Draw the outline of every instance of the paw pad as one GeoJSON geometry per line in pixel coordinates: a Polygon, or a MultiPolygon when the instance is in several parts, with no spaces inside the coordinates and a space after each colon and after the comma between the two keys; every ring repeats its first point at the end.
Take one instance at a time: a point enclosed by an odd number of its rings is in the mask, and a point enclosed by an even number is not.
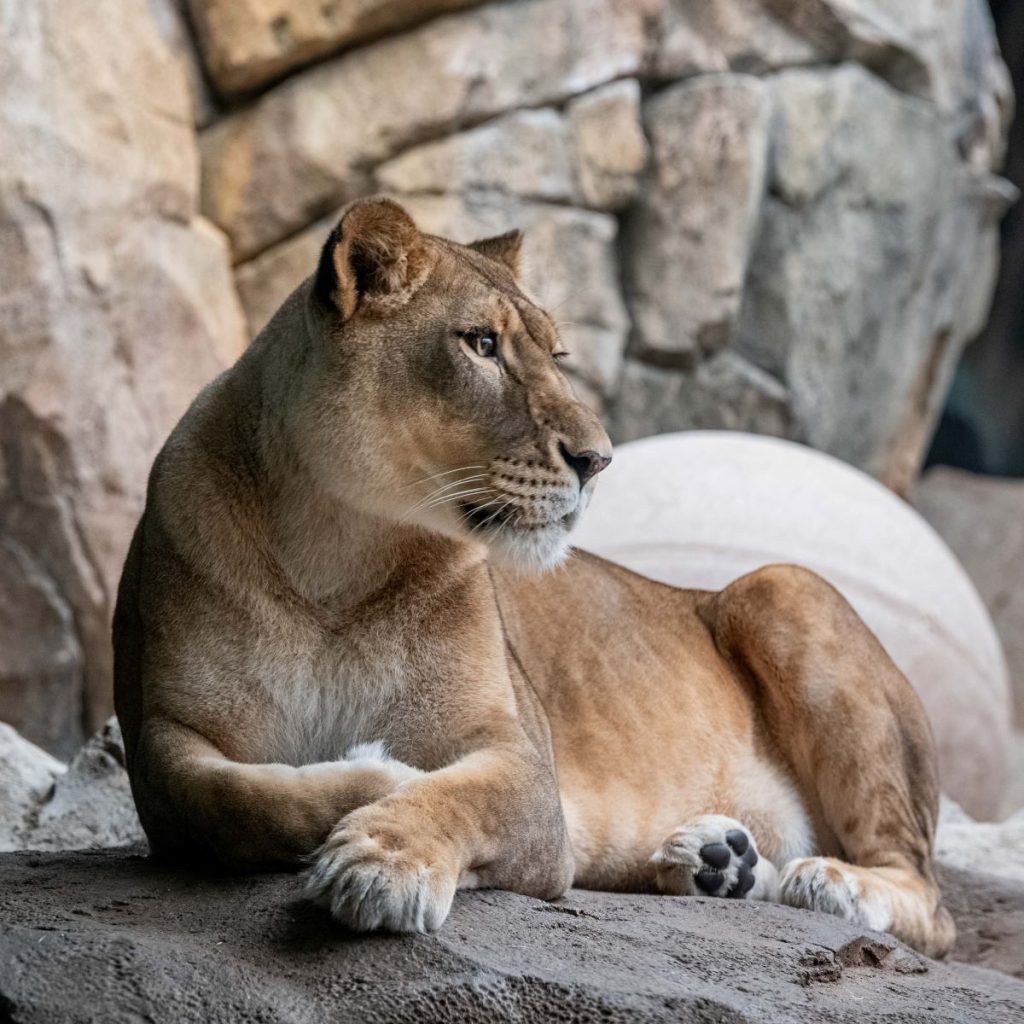
{"type": "Polygon", "coordinates": [[[654,859],[663,891],[701,893],[712,896],[741,899],[749,894],[756,884],[755,868],[759,860],[756,848],[746,830],[737,826],[735,821],[718,816],[706,816],[674,832],[654,859]],[[685,874],[691,879],[687,886],[685,874]]]}

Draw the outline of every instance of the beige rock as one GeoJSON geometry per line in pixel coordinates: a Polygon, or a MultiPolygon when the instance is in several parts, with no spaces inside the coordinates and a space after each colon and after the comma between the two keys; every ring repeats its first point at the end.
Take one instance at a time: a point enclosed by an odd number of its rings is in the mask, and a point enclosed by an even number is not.
{"type": "Polygon", "coordinates": [[[237,356],[244,340],[223,236],[195,215],[197,158],[186,78],[178,57],[162,40],[146,0],[99,0],[85,17],[69,17],[66,3],[39,0],[0,27],[3,159],[0,163],[0,447],[0,544],[3,548],[4,642],[0,649],[0,709],[25,735],[66,756],[79,746],[83,729],[100,725],[111,709],[109,620],[121,563],[140,510],[150,462],[175,421],[202,385],[237,356]]]}
{"type": "Polygon", "coordinates": [[[580,197],[583,204],[601,209],[616,209],[626,204],[635,194],[648,157],[648,147],[641,120],[641,93],[639,83],[634,79],[613,82],[574,99],[569,104],[567,110],[580,197]]]}
{"type": "Polygon", "coordinates": [[[788,436],[794,430],[788,392],[778,382],[731,351],[726,350],[702,362],[692,370],[666,369],[633,360],[626,361],[619,393],[611,414],[612,433],[616,442],[633,440],[649,434],[690,429],[714,429],[741,430],[779,436],[788,436]]]}
{"type": "Polygon", "coordinates": [[[269,249],[252,259],[236,267],[235,280],[239,297],[245,313],[250,337],[255,337],[266,325],[289,294],[314,272],[322,249],[329,233],[338,222],[338,213],[327,216],[296,236],[269,249]]]}
{"type": "MultiPolygon", "coordinates": [[[[618,288],[615,220],[606,214],[526,201],[497,192],[468,192],[464,196],[408,195],[395,196],[409,209],[423,230],[465,242],[517,228],[524,230],[523,279],[525,287],[550,311],[558,323],[569,354],[565,369],[598,394],[608,395],[616,388],[629,322],[618,288]]],[[[286,296],[314,270],[319,253],[337,214],[237,268],[238,287],[253,333],[261,329],[286,296]]]]}
{"type": "Polygon", "coordinates": [[[523,0],[514,4],[490,5],[441,19],[404,34],[365,47],[310,70],[272,89],[252,106],[217,123],[203,137],[203,209],[228,233],[238,259],[248,258],[367,189],[366,170],[412,144],[518,107],[553,103],[616,78],[635,74],[647,64],[662,0],[574,0],[523,0]]]}
{"type": "Polygon", "coordinates": [[[987,819],[999,813],[1007,772],[1010,732],[1010,700],[1006,666],[990,616],[962,567],[938,536],[911,507],[864,474],[824,454],[778,439],[737,434],[695,432],[662,436],[619,446],[575,537],[575,542],[652,577],[680,585],[715,589],[759,566],[779,561],[802,564],[821,573],[848,598],[916,688],[931,719],[937,742],[942,788],[974,818],[987,819]]]}
{"type": "Polygon", "coordinates": [[[634,78],[610,83],[569,101],[566,116],[551,108],[518,111],[497,118],[481,126],[411,148],[376,168],[373,176],[379,188],[397,193],[457,193],[469,190],[490,190],[524,198],[567,203],[601,209],[615,209],[625,204],[633,195],[646,162],[647,146],[641,122],[639,83],[634,78]]]}
{"type": "Polygon", "coordinates": [[[635,325],[635,349],[642,355],[687,366],[699,355],[714,352],[729,344],[734,331],[763,189],[769,125],[769,102],[764,83],[749,75],[703,75],[664,90],[646,105],[646,124],[652,147],[651,169],[625,236],[627,296],[635,325]]]}
{"type": "Polygon", "coordinates": [[[822,59],[822,49],[806,38],[787,16],[788,5],[780,10],[780,0],[720,0],[669,0],[666,7],[656,62],[657,74],[664,78],[685,77],[699,72],[732,70],[759,73],[787,66],[811,63],[822,59]]]}
{"type": "Polygon", "coordinates": [[[296,0],[188,0],[210,74],[221,91],[231,93],[257,88],[293,69],[331,52],[375,36],[424,21],[431,16],[472,6],[482,0],[296,0]]]}
{"type": "Polygon", "coordinates": [[[795,417],[807,442],[871,472],[897,490],[905,491],[916,475],[950,375],[964,343],[980,329],[993,286],[997,255],[997,223],[1008,197],[1005,182],[961,166],[942,115],[931,106],[897,92],[857,66],[846,65],[834,70],[793,70],[776,76],[769,184],[748,273],[736,343],[739,351],[786,383],[792,394],[795,417]]]}
{"type": "Polygon", "coordinates": [[[552,108],[514,112],[474,129],[412,148],[377,168],[375,178],[381,189],[399,193],[439,193],[487,189],[527,198],[568,202],[576,197],[568,129],[565,118],[552,108]]]}
{"type": "Polygon", "coordinates": [[[185,71],[192,103],[193,118],[197,128],[205,127],[218,116],[219,106],[205,75],[203,65],[188,25],[188,16],[186,12],[187,0],[150,0],[150,9],[158,30],[167,44],[177,55],[185,71]]]}
{"type": "Polygon", "coordinates": [[[920,0],[914,3],[885,4],[886,12],[898,22],[930,75],[928,95],[951,120],[959,149],[973,167],[984,170],[998,170],[1002,163],[1007,132],[1013,109],[1013,96],[1009,74],[1000,56],[987,0],[920,0]]]}
{"type": "Polygon", "coordinates": [[[929,68],[907,22],[905,8],[929,6],[946,0],[917,0],[916,4],[894,4],[884,0],[767,0],[766,5],[779,21],[815,47],[820,56],[835,61],[855,61],[870,69],[902,91],[924,96],[932,96],[933,85],[929,68]]]}
{"type": "Polygon", "coordinates": [[[883,0],[701,0],[668,0],[656,66],[661,77],[673,78],[710,70],[767,71],[793,66],[851,61],[862,64],[900,90],[932,100],[953,122],[958,144],[973,165],[989,171],[999,167],[1012,108],[1012,95],[1008,74],[999,55],[986,0],[916,0],[899,4],[883,0]]]}
{"type": "Polygon", "coordinates": [[[939,467],[928,471],[914,492],[914,502],[921,513],[951,547],[971,578],[991,614],[1005,651],[1013,687],[1016,723],[1024,727],[1024,481],[989,478],[959,470],[939,467]]]}

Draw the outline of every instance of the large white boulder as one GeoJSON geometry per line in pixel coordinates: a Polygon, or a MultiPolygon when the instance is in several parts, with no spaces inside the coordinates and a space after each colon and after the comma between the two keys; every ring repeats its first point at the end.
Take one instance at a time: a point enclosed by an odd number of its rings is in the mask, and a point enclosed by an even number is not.
{"type": "Polygon", "coordinates": [[[943,788],[975,818],[991,818],[999,812],[1006,777],[1011,716],[1008,677],[1001,646],[988,612],[960,564],[934,530],[909,506],[865,474],[829,456],[791,442],[739,433],[694,432],[655,437],[619,446],[576,536],[576,544],[656,579],[681,586],[716,589],[757,567],[776,562],[798,563],[819,572],[847,597],[915,686],[931,718],[938,745],[943,788]]]}

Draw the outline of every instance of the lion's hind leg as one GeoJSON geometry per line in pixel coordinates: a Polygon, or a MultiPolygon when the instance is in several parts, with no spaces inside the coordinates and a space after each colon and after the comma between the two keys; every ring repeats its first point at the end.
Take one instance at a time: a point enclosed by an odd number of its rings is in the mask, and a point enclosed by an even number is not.
{"type": "Polygon", "coordinates": [[[702,613],[720,649],[738,666],[761,716],[766,738],[788,768],[816,829],[819,852],[832,852],[840,857],[803,857],[781,864],[780,899],[787,904],[833,913],[865,926],[888,931],[929,955],[944,955],[952,945],[956,929],[941,900],[933,865],[933,841],[938,802],[935,749],[925,713],[912,687],[862,621],[837,591],[814,573],[792,566],[771,566],[745,576],[711,598],[702,613]]]}
{"type": "Polygon", "coordinates": [[[740,822],[722,815],[703,815],[676,829],[667,837],[651,859],[655,870],[658,889],[666,894],[679,895],[710,895],[736,899],[775,900],[778,894],[777,871],[768,859],[760,855],[752,835],[740,822]]]}

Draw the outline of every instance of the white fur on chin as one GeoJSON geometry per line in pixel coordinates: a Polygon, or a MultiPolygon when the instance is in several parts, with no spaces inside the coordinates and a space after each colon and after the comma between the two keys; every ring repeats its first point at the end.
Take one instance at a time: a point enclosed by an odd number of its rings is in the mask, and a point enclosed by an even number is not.
{"type": "Polygon", "coordinates": [[[539,575],[554,569],[566,559],[570,549],[568,528],[557,523],[542,529],[523,531],[504,529],[484,538],[491,561],[501,568],[531,575],[539,575]]]}

